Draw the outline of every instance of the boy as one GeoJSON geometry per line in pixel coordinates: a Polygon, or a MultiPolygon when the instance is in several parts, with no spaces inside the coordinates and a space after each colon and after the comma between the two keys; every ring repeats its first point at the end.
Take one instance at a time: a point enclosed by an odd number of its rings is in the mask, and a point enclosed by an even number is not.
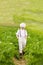
{"type": "Polygon", "coordinates": [[[19,46],[19,52],[21,56],[24,52],[23,51],[24,47],[25,49],[27,38],[27,31],[25,30],[26,24],[25,23],[21,23],[20,25],[20,29],[17,31],[16,36],[18,40],[19,46]]]}

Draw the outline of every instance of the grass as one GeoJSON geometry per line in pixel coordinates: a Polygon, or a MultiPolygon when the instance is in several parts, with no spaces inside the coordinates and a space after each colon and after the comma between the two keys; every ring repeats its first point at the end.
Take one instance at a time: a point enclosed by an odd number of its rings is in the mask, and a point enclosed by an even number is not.
{"type": "MultiPolygon", "coordinates": [[[[30,37],[28,37],[26,48],[24,50],[25,51],[25,54],[24,57],[26,60],[28,64],[31,64],[32,65],[32,64],[36,64],[37,65],[37,64],[40,64],[41,65],[43,64],[42,59],[43,59],[43,35],[42,32],[38,30],[38,31],[34,29],[32,29],[30,27],[27,28],[28,31],[28,34],[30,37]],[[29,62],[29,63],[28,62],[29,62]],[[41,63],[42,63],[42,64],[41,63]]],[[[18,28],[17,27],[6,27],[6,26],[4,26],[2,27],[2,26],[0,26],[0,49],[1,49],[1,55],[0,55],[0,60],[2,60],[3,63],[3,60],[5,60],[5,58],[7,58],[8,57],[9,60],[10,60],[10,58],[16,57],[16,58],[19,58],[19,52],[18,52],[18,43],[16,38],[16,32],[18,28]],[[5,55],[5,58],[3,58],[4,55],[4,53],[7,54],[5,55]],[[3,48],[1,48],[1,45],[3,48]],[[10,55],[10,58],[9,58],[9,55],[10,55]],[[2,51],[5,51],[5,52],[2,51]],[[12,52],[12,53],[9,53],[12,52]],[[3,42],[3,44],[2,43],[3,42]],[[9,46],[9,45],[11,45],[9,46]],[[5,48],[7,48],[5,49],[5,48]],[[17,50],[15,51],[15,50],[17,50]],[[1,56],[2,55],[2,57],[1,56]],[[6,56],[6,55],[8,55],[6,56]],[[5,45],[5,46],[4,45],[5,45]],[[10,48],[10,49],[9,48],[10,48]],[[9,50],[8,50],[9,49],[9,50]],[[11,49],[11,50],[10,49],[11,49]],[[3,52],[3,53],[2,53],[3,52]],[[2,59],[3,58],[3,59],[2,59]]],[[[6,61],[4,61],[5,62],[7,63],[6,61]]],[[[10,62],[7,62],[10,63],[10,62]]],[[[0,62],[1,62],[1,61],[0,62]]],[[[2,65],[3,65],[3,64],[2,65]]]]}
{"type": "MultiPolygon", "coordinates": [[[[7,0],[0,0],[0,22],[15,22],[13,20],[13,16],[17,15],[16,16],[16,18],[21,16],[21,19],[22,17],[25,18],[26,22],[28,19],[28,21],[30,20],[33,21],[31,20],[35,21],[39,22],[37,21],[42,22],[43,22],[43,0],[35,0],[37,1],[31,0],[15,0],[17,1],[12,0],[14,1],[10,0],[5,1],[7,0]],[[12,5],[11,6],[11,4],[12,4],[12,5]]],[[[16,20],[16,19],[15,18],[15,20],[16,20]]],[[[24,19],[22,19],[22,20],[23,20],[24,19]]]]}
{"type": "Polygon", "coordinates": [[[0,0],[0,51],[1,49],[0,57],[0,61],[1,65],[4,65],[2,64],[6,65],[10,64],[9,65],[13,63],[9,61],[12,61],[12,59],[15,55],[18,59],[19,58],[18,47],[18,42],[16,38],[16,35],[15,35],[18,28],[19,28],[19,24],[22,22],[25,22],[27,25],[26,29],[27,29],[29,37],[30,36],[27,41],[27,45],[25,49],[23,50],[26,52],[24,56],[25,60],[26,58],[27,64],[27,65],[31,64],[29,65],[43,65],[43,60],[42,62],[43,58],[43,0],[0,0]],[[6,59],[7,55],[6,57],[7,54],[9,58],[9,54],[10,55],[10,59],[8,58],[7,57],[7,62],[6,59]],[[9,48],[10,45],[11,50],[8,50],[9,48]],[[4,49],[5,52],[3,52],[4,49]],[[11,45],[12,43],[12,47],[11,45]],[[13,53],[10,53],[11,52],[13,53]],[[5,63],[7,64],[4,64],[5,63]]]}

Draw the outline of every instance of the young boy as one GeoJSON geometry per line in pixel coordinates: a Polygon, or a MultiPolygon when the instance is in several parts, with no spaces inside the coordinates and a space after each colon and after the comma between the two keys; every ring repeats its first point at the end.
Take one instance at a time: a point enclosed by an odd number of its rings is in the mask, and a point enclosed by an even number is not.
{"type": "Polygon", "coordinates": [[[23,53],[23,49],[25,48],[27,39],[27,31],[25,30],[26,24],[25,23],[21,23],[20,25],[20,29],[17,31],[16,36],[18,40],[19,46],[19,52],[21,56],[23,53]]]}

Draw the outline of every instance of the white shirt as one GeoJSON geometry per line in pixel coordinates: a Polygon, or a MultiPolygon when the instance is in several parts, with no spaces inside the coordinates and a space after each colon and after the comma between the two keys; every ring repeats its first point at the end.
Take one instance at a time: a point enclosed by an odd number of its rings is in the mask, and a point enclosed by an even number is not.
{"type": "Polygon", "coordinates": [[[24,38],[27,36],[27,31],[23,29],[21,29],[17,31],[16,36],[18,36],[24,38]]]}

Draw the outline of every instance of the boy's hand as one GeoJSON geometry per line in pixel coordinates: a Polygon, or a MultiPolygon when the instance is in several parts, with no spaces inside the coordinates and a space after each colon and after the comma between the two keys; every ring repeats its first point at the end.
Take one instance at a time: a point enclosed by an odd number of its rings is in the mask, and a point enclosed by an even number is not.
{"type": "Polygon", "coordinates": [[[27,36],[25,36],[25,39],[27,39],[27,36]]]}
{"type": "Polygon", "coordinates": [[[18,34],[17,36],[17,40],[19,38],[18,34]]]}

